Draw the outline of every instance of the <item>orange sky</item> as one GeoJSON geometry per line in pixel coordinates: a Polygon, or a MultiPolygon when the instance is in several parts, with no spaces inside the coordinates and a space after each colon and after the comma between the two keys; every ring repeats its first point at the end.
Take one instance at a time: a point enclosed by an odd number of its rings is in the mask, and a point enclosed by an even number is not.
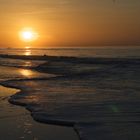
{"type": "Polygon", "coordinates": [[[140,0],[117,0],[114,3],[113,0],[29,0],[0,0],[0,19],[1,17],[0,26],[0,44],[7,46],[13,46],[25,44],[18,38],[18,33],[22,28],[29,27],[33,28],[39,34],[39,38],[32,45],[40,45],[45,46],[49,45],[70,46],[80,45],[84,46],[95,45],[140,45],[140,15],[139,17],[140,9],[140,0]]]}

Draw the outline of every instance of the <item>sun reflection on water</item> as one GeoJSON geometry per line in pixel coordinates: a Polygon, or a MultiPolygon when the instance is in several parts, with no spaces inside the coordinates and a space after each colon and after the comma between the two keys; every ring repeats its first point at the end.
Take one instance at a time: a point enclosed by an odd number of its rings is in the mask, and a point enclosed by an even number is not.
{"type": "Polygon", "coordinates": [[[31,55],[31,50],[25,50],[25,53],[23,53],[27,56],[31,55]]]}
{"type": "Polygon", "coordinates": [[[25,49],[25,53],[23,54],[27,56],[31,55],[31,47],[30,46],[26,46],[25,49]]]}
{"type": "Polygon", "coordinates": [[[27,67],[33,66],[32,65],[32,63],[30,61],[26,61],[24,66],[27,67]]]}

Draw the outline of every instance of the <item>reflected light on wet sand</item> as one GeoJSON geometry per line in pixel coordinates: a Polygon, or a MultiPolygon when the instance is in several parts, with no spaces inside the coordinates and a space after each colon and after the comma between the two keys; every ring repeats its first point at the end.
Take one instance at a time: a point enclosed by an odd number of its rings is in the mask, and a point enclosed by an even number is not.
{"type": "Polygon", "coordinates": [[[33,74],[32,71],[24,69],[23,69],[21,70],[20,71],[20,72],[23,76],[28,77],[30,78],[33,74]]]}
{"type": "Polygon", "coordinates": [[[7,88],[2,86],[0,86],[0,98],[6,96],[10,96],[10,95],[15,93],[19,91],[19,90],[11,88],[7,88]]]}

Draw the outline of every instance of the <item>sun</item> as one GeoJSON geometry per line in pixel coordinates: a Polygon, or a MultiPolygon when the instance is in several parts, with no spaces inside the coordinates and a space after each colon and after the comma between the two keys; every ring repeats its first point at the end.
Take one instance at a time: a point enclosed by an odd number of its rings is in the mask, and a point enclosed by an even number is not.
{"type": "Polygon", "coordinates": [[[35,41],[38,37],[38,33],[36,32],[31,28],[26,28],[22,29],[19,33],[19,36],[22,41],[26,42],[30,42],[35,41]]]}
{"type": "Polygon", "coordinates": [[[22,33],[22,37],[26,40],[32,40],[33,36],[34,37],[32,32],[30,31],[25,31],[22,33]]]}

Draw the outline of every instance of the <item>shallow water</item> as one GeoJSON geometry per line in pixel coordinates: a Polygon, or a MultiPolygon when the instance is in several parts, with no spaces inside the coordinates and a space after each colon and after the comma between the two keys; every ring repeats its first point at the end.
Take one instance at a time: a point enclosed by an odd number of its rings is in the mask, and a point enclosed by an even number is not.
{"type": "Polygon", "coordinates": [[[24,79],[37,78],[54,77],[54,75],[52,74],[43,74],[36,71],[35,71],[28,69],[19,68],[11,67],[4,66],[0,66],[0,80],[4,80],[17,79],[24,79]]]}
{"type": "Polygon", "coordinates": [[[34,121],[31,117],[29,112],[23,108],[18,106],[13,105],[8,103],[9,96],[10,96],[16,93],[17,92],[19,92],[19,90],[8,88],[7,88],[0,86],[0,140],[17,140],[21,139],[26,140],[47,140],[45,139],[52,140],[59,140],[57,139],[66,140],[78,140],[78,138],[76,134],[72,128],[63,127],[59,126],[43,124],[38,123],[34,121]]]}
{"type": "Polygon", "coordinates": [[[20,67],[27,68],[32,68],[38,66],[40,64],[44,63],[44,61],[32,61],[22,60],[8,59],[9,58],[2,59],[1,57],[0,61],[0,65],[3,66],[16,67],[18,67],[22,68],[20,67]]]}

